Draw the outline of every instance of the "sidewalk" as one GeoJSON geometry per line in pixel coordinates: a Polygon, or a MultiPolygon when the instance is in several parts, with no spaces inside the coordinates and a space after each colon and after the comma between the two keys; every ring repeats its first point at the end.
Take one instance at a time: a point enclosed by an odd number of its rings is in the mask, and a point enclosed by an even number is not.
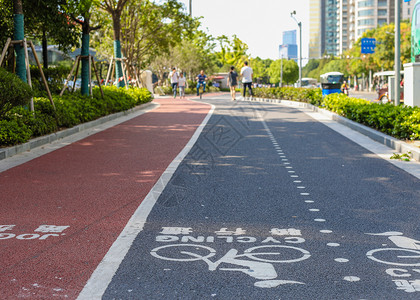
{"type": "Polygon", "coordinates": [[[2,269],[0,273],[0,287],[3,299],[12,299],[20,297],[41,298],[64,297],[72,299],[76,298],[90,276],[120,233],[133,213],[167,167],[188,142],[209,111],[211,106],[187,100],[158,99],[153,101],[161,105],[152,111],[96,134],[0,173],[0,191],[2,203],[0,231],[1,248],[0,253],[2,269]]]}

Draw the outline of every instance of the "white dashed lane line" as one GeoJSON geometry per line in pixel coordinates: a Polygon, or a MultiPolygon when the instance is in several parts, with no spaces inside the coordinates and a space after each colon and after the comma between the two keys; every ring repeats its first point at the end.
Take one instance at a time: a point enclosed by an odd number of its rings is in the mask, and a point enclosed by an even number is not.
{"type": "MultiPolygon", "coordinates": [[[[287,157],[283,151],[274,137],[271,131],[268,127],[265,121],[260,117],[264,127],[282,163],[292,179],[294,184],[297,184],[296,188],[299,190],[307,189],[305,185],[304,187],[302,180],[294,180],[300,177],[294,173],[297,171],[291,170],[293,168],[287,157]]],[[[311,199],[307,199],[308,196],[310,196],[310,193],[304,192],[300,192],[300,196],[304,197],[304,202],[308,204],[312,204],[316,202],[311,199]]],[[[355,276],[345,276],[342,280],[349,282],[356,282],[360,281],[360,278],[355,276]]],[[[334,261],[338,263],[348,263],[350,259],[344,258],[335,258],[334,261]]],[[[324,223],[328,221],[322,218],[316,218],[312,220],[317,223],[324,223]]],[[[339,247],[342,246],[338,243],[331,242],[326,244],[329,247],[339,247]]],[[[329,234],[333,233],[333,230],[323,229],[318,232],[325,234],[329,234]]],[[[315,213],[319,213],[321,209],[315,208],[309,208],[308,211],[315,213]]]]}

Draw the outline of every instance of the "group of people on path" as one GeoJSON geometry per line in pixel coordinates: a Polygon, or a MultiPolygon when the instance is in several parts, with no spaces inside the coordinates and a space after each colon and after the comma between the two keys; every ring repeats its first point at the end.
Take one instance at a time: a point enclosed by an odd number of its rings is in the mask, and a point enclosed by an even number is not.
{"type": "MultiPolygon", "coordinates": [[[[242,76],[243,92],[243,96],[245,99],[246,95],[246,91],[248,87],[249,91],[252,99],[253,95],[252,86],[253,76],[253,72],[252,68],[248,66],[247,60],[244,64],[243,68],[241,70],[240,75],[242,76]]],[[[238,75],[236,71],[234,66],[231,66],[227,81],[230,88],[231,97],[233,101],[236,100],[236,88],[238,84],[238,75]]]]}
{"type": "Polygon", "coordinates": [[[179,87],[180,98],[185,98],[185,93],[186,79],[183,74],[183,72],[177,73],[175,66],[174,68],[173,66],[172,71],[170,74],[171,84],[173,92],[174,98],[176,98],[177,94],[177,90],[179,87]]]}
{"type": "MultiPolygon", "coordinates": [[[[179,87],[180,94],[180,98],[185,98],[185,93],[186,79],[181,71],[179,74],[173,66],[170,76],[174,99],[177,95],[177,90],[179,87]]],[[[252,85],[253,77],[253,72],[252,68],[248,66],[248,62],[246,61],[240,73],[242,78],[243,90],[243,97],[246,98],[246,91],[248,87],[251,100],[253,97],[252,85]]],[[[231,66],[230,69],[227,80],[228,85],[230,88],[231,97],[233,101],[236,100],[236,88],[238,85],[238,78],[239,76],[235,70],[235,66],[231,66]]],[[[196,88],[197,92],[197,96],[199,96],[199,90],[202,85],[203,87],[203,92],[205,92],[206,86],[206,82],[208,79],[203,70],[201,70],[199,75],[196,76],[197,84],[196,88]]]]}
{"type": "MultiPolygon", "coordinates": [[[[171,72],[170,74],[171,84],[174,98],[176,98],[177,94],[177,90],[179,87],[180,97],[181,98],[185,98],[186,77],[185,79],[183,72],[178,73],[175,67],[173,67],[171,72]]],[[[201,70],[199,76],[198,74],[196,78],[197,82],[197,96],[199,96],[199,89],[202,85],[203,87],[203,92],[205,92],[207,77],[204,73],[204,70],[201,70]]]]}

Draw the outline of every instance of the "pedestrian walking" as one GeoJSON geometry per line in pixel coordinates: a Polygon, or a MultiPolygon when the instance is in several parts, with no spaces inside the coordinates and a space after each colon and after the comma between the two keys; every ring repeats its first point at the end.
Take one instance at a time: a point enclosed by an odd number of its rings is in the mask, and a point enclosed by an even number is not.
{"type": "Polygon", "coordinates": [[[234,66],[231,66],[230,71],[228,75],[227,81],[230,88],[230,90],[232,101],[236,100],[236,92],[237,80],[238,75],[234,69],[235,69],[234,66]]]}
{"type": "Polygon", "coordinates": [[[185,98],[185,91],[186,79],[183,74],[183,72],[180,72],[179,81],[178,80],[179,87],[180,99],[185,98]]]}
{"type": "Polygon", "coordinates": [[[171,74],[170,72],[171,84],[173,92],[174,97],[175,99],[177,94],[177,90],[179,79],[179,75],[177,71],[176,73],[176,68],[174,67],[173,66],[172,70],[171,74]]]}
{"type": "Polygon", "coordinates": [[[252,68],[248,66],[248,62],[246,61],[245,60],[244,66],[241,70],[242,81],[243,85],[243,96],[245,99],[246,95],[246,91],[247,87],[249,88],[249,92],[252,100],[253,96],[252,85],[253,76],[253,72],[252,68]]]}

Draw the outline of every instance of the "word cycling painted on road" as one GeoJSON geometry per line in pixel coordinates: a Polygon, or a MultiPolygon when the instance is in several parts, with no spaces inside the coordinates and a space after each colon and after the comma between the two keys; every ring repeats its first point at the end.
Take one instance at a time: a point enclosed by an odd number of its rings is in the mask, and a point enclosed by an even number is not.
{"type": "Polygon", "coordinates": [[[239,228],[232,230],[224,228],[214,232],[214,235],[193,235],[193,231],[191,227],[162,227],[162,231],[156,237],[156,242],[165,244],[151,250],[150,254],[154,257],[161,260],[180,262],[189,262],[202,261],[207,264],[209,271],[224,271],[235,272],[245,274],[260,281],[254,282],[254,286],[262,288],[272,288],[280,285],[291,284],[305,285],[301,281],[279,279],[274,264],[285,263],[295,263],[303,261],[311,257],[310,253],[307,250],[290,245],[293,244],[300,244],[305,242],[300,230],[292,228],[287,229],[273,228],[269,231],[269,235],[262,238],[246,235],[246,230],[239,228]],[[214,258],[218,252],[207,244],[216,242],[229,243],[256,243],[261,244],[243,250],[241,254],[239,250],[233,248],[229,249],[220,259],[216,260],[214,258]]]}

